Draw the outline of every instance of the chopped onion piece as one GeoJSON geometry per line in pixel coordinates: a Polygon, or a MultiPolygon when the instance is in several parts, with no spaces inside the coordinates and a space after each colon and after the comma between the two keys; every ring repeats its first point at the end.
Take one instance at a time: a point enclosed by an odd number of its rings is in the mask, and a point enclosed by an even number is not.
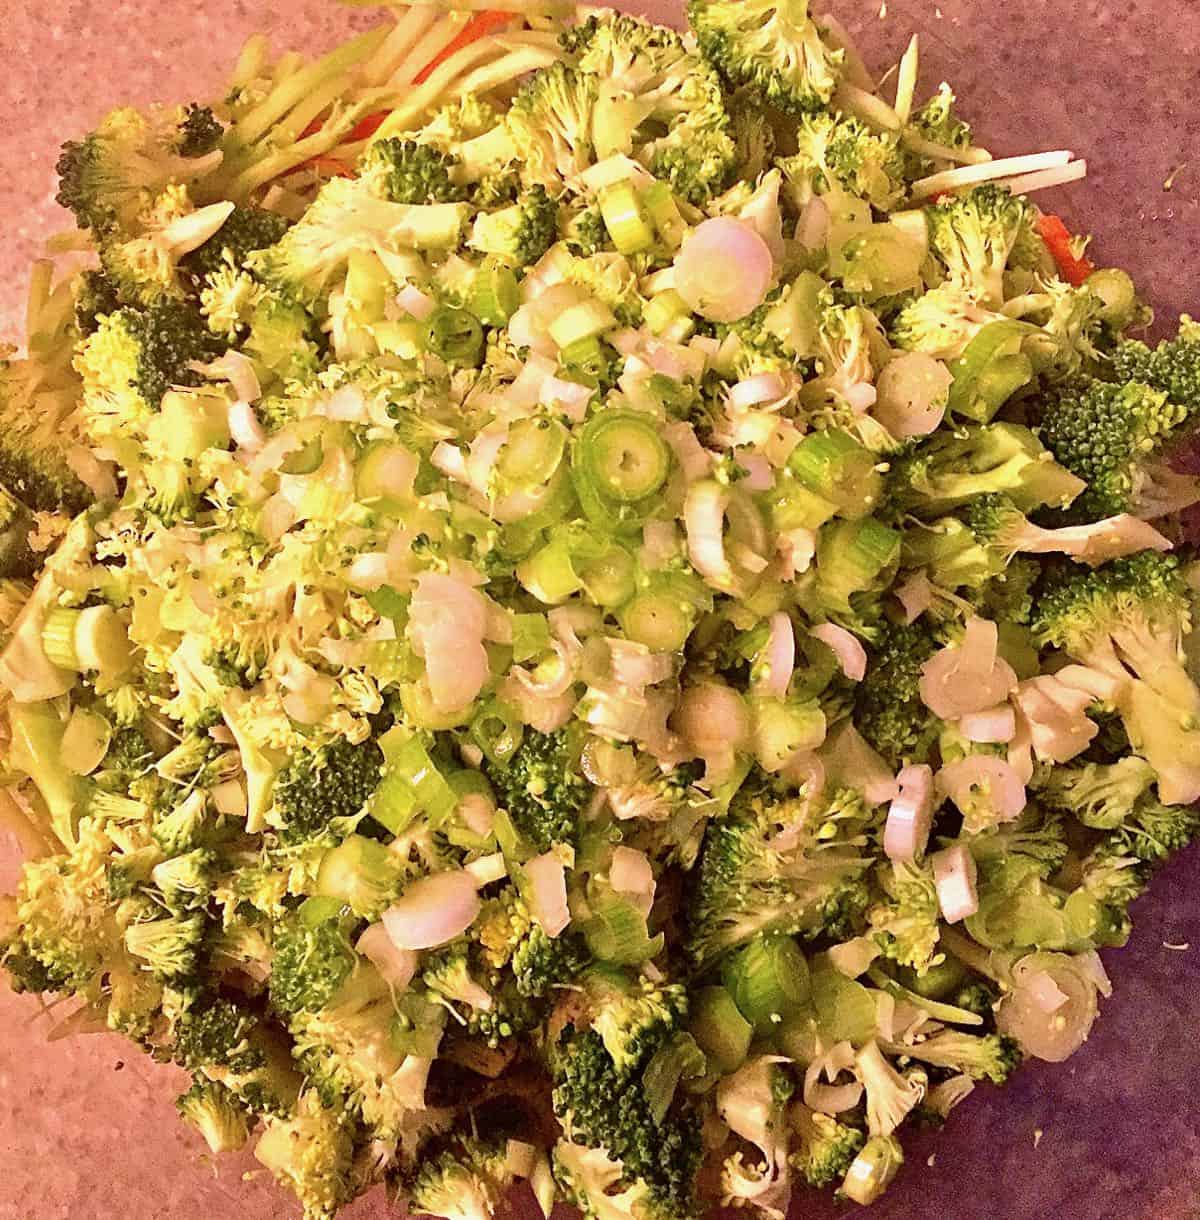
{"type": "Polygon", "coordinates": [[[965,738],[974,743],[1006,743],[1012,740],[1016,732],[1016,716],[1013,708],[1007,702],[979,712],[967,713],[959,719],[959,727],[965,738]]]}
{"type": "Polygon", "coordinates": [[[783,377],[776,373],[762,373],[740,381],[731,387],[728,396],[729,404],[738,409],[746,409],[767,402],[773,402],[785,396],[788,391],[788,386],[783,377]]]}
{"type": "Polygon", "coordinates": [[[831,225],[831,218],[829,207],[821,197],[814,195],[805,205],[801,214],[796,231],[796,238],[799,244],[809,250],[823,250],[828,242],[831,225]]]}
{"type": "Polygon", "coordinates": [[[774,486],[775,474],[768,458],[764,454],[749,452],[739,452],[736,458],[737,463],[746,473],[743,484],[747,490],[758,493],[769,490],[774,486]]]}
{"type": "Polygon", "coordinates": [[[712,463],[712,455],[701,445],[691,424],[684,421],[673,421],[662,426],[659,431],[662,438],[672,450],[687,481],[692,482],[704,477],[709,473],[712,463]]]}
{"type": "Polygon", "coordinates": [[[609,872],[609,881],[615,891],[629,897],[643,916],[648,915],[654,900],[656,885],[650,862],[644,853],[624,846],[618,846],[614,849],[609,872]]]}
{"type": "Polygon", "coordinates": [[[217,359],[200,368],[208,377],[225,378],[233,388],[238,399],[250,402],[256,402],[262,395],[261,387],[253,361],[239,351],[230,349],[217,359]]]}
{"type": "Polygon", "coordinates": [[[434,448],[430,456],[430,462],[439,472],[460,483],[469,484],[470,480],[467,468],[466,457],[459,447],[447,441],[441,441],[434,448]]]}
{"type": "Polygon", "coordinates": [[[886,855],[892,860],[911,861],[924,854],[932,825],[934,806],[933,770],[926,764],[912,764],[901,769],[896,778],[897,795],[892,799],[884,829],[883,847],[886,855]]]}
{"type": "Polygon", "coordinates": [[[267,439],[265,431],[253,407],[248,401],[240,399],[229,406],[228,419],[231,437],[238,447],[250,453],[255,453],[261,450],[267,439]]]}
{"type": "Polygon", "coordinates": [[[1012,990],[1002,998],[996,1010],[996,1024],[1000,1032],[1016,1039],[1026,1053],[1047,1062],[1062,1062],[1077,1050],[1087,1038],[1098,1013],[1097,986],[1090,965],[1077,958],[1055,952],[1036,952],[1020,959],[1012,968],[1012,990]],[[1045,977],[1066,1000],[1049,1011],[1043,1007],[1048,992],[1045,977]]]}
{"type": "Polygon", "coordinates": [[[932,356],[921,352],[909,352],[898,356],[885,365],[878,377],[872,414],[896,439],[903,439],[930,434],[940,426],[945,414],[952,377],[946,365],[932,356]]]}
{"type": "Polygon", "coordinates": [[[976,754],[954,761],[942,767],[937,776],[937,787],[967,814],[973,797],[981,791],[986,792],[990,805],[998,820],[1004,822],[1013,820],[1024,810],[1027,800],[1025,785],[1013,767],[1006,760],[994,755],[976,754]]]}
{"type": "Polygon", "coordinates": [[[870,410],[877,400],[877,391],[874,385],[868,382],[856,382],[847,386],[842,393],[847,404],[856,415],[861,415],[870,410]]]}
{"type": "Polygon", "coordinates": [[[368,418],[368,410],[365,398],[361,390],[353,385],[345,385],[334,391],[324,405],[324,414],[329,419],[342,422],[365,423],[368,418]]]}
{"type": "Polygon", "coordinates": [[[716,217],[703,222],[689,235],[675,261],[675,287],[692,310],[713,322],[732,322],[746,316],[764,301],[774,273],[774,263],[769,246],[750,224],[730,217],[716,217]]]}
{"type": "Polygon", "coordinates": [[[230,816],[245,816],[247,809],[247,802],[245,788],[239,780],[231,779],[215,785],[210,794],[214,806],[219,813],[230,816]]]}
{"type": "Polygon", "coordinates": [[[866,652],[858,638],[846,629],[834,623],[822,623],[809,628],[810,635],[827,645],[834,653],[845,676],[853,682],[861,681],[865,675],[867,661],[866,652]]]}
{"type": "Polygon", "coordinates": [[[970,712],[982,711],[1005,700],[1018,684],[1015,674],[1007,662],[997,656],[997,629],[995,623],[976,617],[968,619],[962,641],[939,650],[923,666],[919,687],[922,702],[941,719],[956,719],[970,712]]]}
{"type": "Polygon", "coordinates": [[[1051,1013],[1068,1003],[1069,997],[1057,985],[1048,973],[1041,971],[1030,974],[1027,981],[1030,997],[1037,1008],[1046,1013],[1051,1013]]]}
{"type": "Polygon", "coordinates": [[[406,285],[397,295],[396,302],[405,313],[419,321],[427,320],[437,307],[435,299],[419,289],[411,283],[406,285]]]}
{"type": "Polygon", "coordinates": [[[481,888],[503,878],[508,875],[507,863],[502,852],[498,852],[471,861],[464,866],[465,871],[471,875],[477,886],[481,888]]]}
{"type": "Polygon", "coordinates": [[[393,990],[398,993],[406,990],[415,974],[419,961],[418,953],[410,949],[403,949],[396,946],[383,923],[375,923],[366,928],[356,942],[355,949],[370,961],[393,990]]]}
{"type": "Polygon", "coordinates": [[[912,574],[900,585],[895,588],[894,592],[904,610],[906,623],[912,624],[933,605],[934,589],[923,569],[912,574]]]}
{"type": "Polygon", "coordinates": [[[940,909],[943,917],[948,923],[956,923],[978,911],[979,905],[976,886],[977,870],[974,858],[964,844],[959,843],[934,853],[930,859],[934,874],[936,890],[940,909]]]}
{"type": "Polygon", "coordinates": [[[438,572],[424,572],[418,577],[410,608],[408,631],[417,652],[424,660],[431,695],[436,706],[447,711],[466,707],[478,694],[489,676],[488,658],[483,641],[487,618],[487,604],[479,592],[464,582],[438,572]]]}
{"type": "Polygon", "coordinates": [[[768,638],[754,666],[753,681],[754,693],[761,696],[781,699],[785,697],[793,674],[795,662],[795,636],[793,624],[788,614],[783,611],[777,611],[770,616],[768,638]]]}
{"type": "Polygon", "coordinates": [[[366,552],[358,555],[353,559],[347,571],[348,582],[356,588],[368,591],[373,591],[388,583],[389,575],[389,556],[384,552],[366,552]]]}
{"type": "Polygon", "coordinates": [[[407,886],[402,896],[383,913],[382,921],[393,944],[398,948],[408,950],[422,950],[438,947],[458,937],[469,928],[477,916],[481,906],[475,879],[463,869],[434,873],[417,879],[407,886]]]}
{"type": "Polygon", "coordinates": [[[589,386],[550,375],[542,383],[539,395],[539,402],[543,405],[556,406],[574,423],[582,422],[586,413],[586,409],[594,391],[589,386]]]}
{"type": "Polygon", "coordinates": [[[561,934],[571,921],[567,899],[565,867],[560,854],[553,849],[528,861],[524,866],[525,876],[529,886],[530,912],[533,918],[549,937],[554,938],[561,934]]]}
{"type": "Polygon", "coordinates": [[[722,758],[744,746],[750,732],[750,717],[741,695],[737,691],[721,682],[714,680],[688,687],[683,693],[673,716],[674,726],[699,758],[722,758]]]}
{"type": "Polygon", "coordinates": [[[1057,675],[1039,675],[1020,684],[1014,698],[1028,730],[1031,748],[1041,762],[1066,763],[1084,751],[1100,730],[1086,713],[1094,701],[1093,693],[1071,686],[1057,675]]]}

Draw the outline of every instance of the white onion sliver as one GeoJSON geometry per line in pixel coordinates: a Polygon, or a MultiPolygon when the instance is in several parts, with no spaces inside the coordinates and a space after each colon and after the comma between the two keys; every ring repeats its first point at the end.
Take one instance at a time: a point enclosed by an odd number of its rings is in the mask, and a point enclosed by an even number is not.
{"type": "Polygon", "coordinates": [[[1000,822],[1017,818],[1026,806],[1027,796],[1024,783],[1011,764],[996,755],[975,754],[949,763],[938,772],[937,785],[964,813],[968,811],[973,793],[986,788],[991,806],[1000,822]]]}
{"type": "Polygon", "coordinates": [[[548,937],[555,938],[569,925],[570,917],[567,898],[565,868],[561,856],[553,849],[530,860],[524,865],[525,875],[529,885],[530,913],[548,937]]]}
{"type": "Polygon", "coordinates": [[[1030,997],[1039,1010],[1047,1014],[1055,1012],[1069,1001],[1067,994],[1060,989],[1048,973],[1041,971],[1030,973],[1026,981],[1030,997]]]}
{"type": "Polygon", "coordinates": [[[1016,733],[1016,718],[1014,709],[1009,704],[1005,703],[979,712],[967,713],[959,719],[959,727],[965,738],[973,743],[986,744],[1006,743],[1011,741],[1016,733]]]}
{"type": "Polygon", "coordinates": [[[478,915],[481,905],[475,879],[462,869],[435,873],[418,879],[407,886],[402,896],[383,913],[382,921],[392,942],[400,949],[419,950],[434,948],[447,943],[466,931],[478,915]]]}
{"type": "Polygon", "coordinates": [[[895,588],[894,592],[904,611],[906,623],[912,624],[932,606],[934,598],[933,586],[923,569],[913,573],[900,585],[895,588]]]}
{"type": "Polygon", "coordinates": [[[764,300],[774,273],[774,263],[769,246],[750,224],[730,217],[717,217],[702,222],[685,241],[675,261],[676,288],[692,310],[711,321],[733,322],[747,315],[764,300]]]}
{"type": "Polygon", "coordinates": [[[730,405],[737,409],[746,409],[767,402],[771,402],[783,397],[787,392],[788,387],[783,378],[777,373],[761,373],[738,382],[729,389],[728,400],[730,405]]]}
{"type": "Polygon", "coordinates": [[[538,401],[543,405],[555,405],[573,422],[582,422],[589,402],[593,393],[591,387],[551,375],[542,382],[538,401]]]}
{"type": "Polygon", "coordinates": [[[974,859],[967,847],[960,843],[934,853],[931,857],[939,905],[944,919],[950,923],[955,923],[977,912],[979,907],[976,885],[977,871],[974,859]]]}
{"type": "Polygon", "coordinates": [[[852,681],[861,681],[865,675],[867,660],[865,649],[857,637],[843,627],[833,623],[823,623],[810,627],[809,631],[812,636],[828,646],[834,653],[845,676],[852,681]]]}
{"type": "Polygon", "coordinates": [[[872,411],[873,416],[898,440],[930,434],[940,426],[945,413],[952,376],[944,363],[925,353],[914,352],[901,354],[884,366],[877,379],[877,394],[872,411]]]}
{"type": "Polygon", "coordinates": [[[342,422],[365,423],[368,418],[368,410],[366,401],[361,389],[353,385],[344,385],[333,392],[324,405],[323,413],[329,419],[342,422]]]}
{"type": "Polygon", "coordinates": [[[436,302],[434,298],[425,293],[412,284],[407,284],[397,295],[396,300],[401,309],[410,316],[419,321],[423,321],[429,318],[436,308],[436,302]]]}
{"type": "Polygon", "coordinates": [[[795,635],[792,621],[785,611],[776,611],[770,616],[768,638],[755,666],[754,681],[754,694],[781,699],[785,697],[793,674],[795,662],[795,635]]]}
{"type": "Polygon", "coordinates": [[[365,552],[355,556],[347,570],[347,580],[353,587],[373,592],[389,582],[389,558],[385,552],[365,552]]]}
{"type": "Polygon", "coordinates": [[[897,794],[891,802],[884,830],[883,844],[885,855],[892,860],[911,861],[924,854],[932,825],[934,806],[933,770],[926,764],[912,764],[901,769],[896,778],[897,794]]]}
{"type": "Polygon", "coordinates": [[[480,888],[508,876],[507,864],[503,852],[496,852],[469,862],[464,867],[465,871],[469,873],[480,888]]]}
{"type": "Polygon", "coordinates": [[[767,491],[773,487],[775,479],[774,469],[765,454],[750,452],[739,452],[736,456],[736,463],[746,472],[743,485],[747,490],[757,493],[767,491]]]}
{"type": "Polygon", "coordinates": [[[253,407],[248,401],[240,399],[229,406],[228,421],[232,439],[238,447],[250,453],[258,453],[266,442],[266,433],[253,407]]]}
{"type": "Polygon", "coordinates": [[[656,885],[650,862],[644,853],[624,846],[619,846],[614,849],[609,872],[609,880],[615,891],[631,898],[642,916],[648,915],[654,900],[656,885]]]}
{"type": "Polygon", "coordinates": [[[238,398],[250,402],[256,402],[262,395],[261,387],[253,361],[239,351],[231,349],[203,368],[209,376],[223,377],[229,382],[238,398]]]}
{"type": "Polygon", "coordinates": [[[415,974],[419,959],[415,951],[396,947],[383,923],[376,923],[371,925],[361,934],[356,943],[356,950],[371,962],[394,991],[401,992],[407,988],[415,974]]]}

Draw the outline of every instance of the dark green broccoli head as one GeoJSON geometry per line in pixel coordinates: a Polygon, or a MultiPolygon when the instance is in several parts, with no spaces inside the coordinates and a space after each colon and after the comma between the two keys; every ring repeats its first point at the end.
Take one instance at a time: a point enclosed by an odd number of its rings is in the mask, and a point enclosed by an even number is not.
{"type": "Polygon", "coordinates": [[[824,42],[821,29],[811,17],[807,0],[690,0],[686,12],[702,53],[731,85],[742,85],[761,100],[791,115],[814,113],[827,106],[839,81],[844,54],[824,42]]]}
{"type": "Polygon", "coordinates": [[[1185,315],[1181,320],[1177,337],[1152,349],[1137,340],[1120,343],[1113,353],[1113,375],[1118,382],[1139,382],[1167,395],[1171,402],[1184,409],[1189,420],[1200,420],[1200,325],[1185,315]]]}
{"type": "Polygon", "coordinates": [[[1166,468],[1155,466],[1155,456],[1188,419],[1189,410],[1160,391],[1140,382],[1110,383],[1081,376],[1057,388],[1042,401],[1040,436],[1060,464],[1086,482],[1086,488],[1068,511],[1070,520],[1088,521],[1151,507],[1164,495],[1169,497],[1174,478],[1166,468]]]}
{"type": "Polygon", "coordinates": [[[687,910],[689,954],[701,969],[712,965],[725,953],[762,933],[783,933],[808,937],[852,935],[861,928],[863,914],[870,898],[864,875],[865,862],[851,841],[870,823],[871,813],[860,797],[848,790],[839,790],[809,806],[801,799],[779,799],[769,792],[738,796],[726,817],[708,824],[687,910]],[[777,837],[787,827],[794,840],[785,851],[776,848],[777,837]],[[796,822],[803,824],[803,834],[795,836],[796,822]]]}
{"type": "Polygon", "coordinates": [[[590,961],[590,955],[582,938],[568,933],[552,939],[536,924],[514,950],[510,964],[519,994],[537,998],[545,997],[555,987],[570,983],[590,961]]]}
{"type": "Polygon", "coordinates": [[[466,188],[453,181],[452,172],[458,161],[430,144],[399,138],[385,138],[372,144],[360,167],[362,173],[369,176],[377,176],[382,183],[386,195],[393,203],[424,204],[439,202],[459,202],[467,197],[466,188]]]}
{"type": "Polygon", "coordinates": [[[262,1065],[264,1058],[262,1051],[254,1045],[253,1038],[260,1019],[246,1008],[228,999],[206,997],[194,1001],[175,1023],[171,1054],[176,1063],[189,1069],[225,1069],[238,1073],[250,1072],[262,1065]]]}
{"type": "Polygon", "coordinates": [[[180,156],[187,158],[201,157],[215,150],[224,135],[224,128],[210,108],[193,103],[186,107],[184,116],[178,127],[178,131],[175,150],[180,156]]]}
{"type": "Polygon", "coordinates": [[[300,844],[339,831],[338,820],[351,820],[361,813],[379,783],[383,764],[382,753],[373,741],[355,744],[342,737],[312,750],[295,755],[277,777],[274,789],[274,817],[282,842],[289,844],[300,844]]]}
{"type": "Polygon", "coordinates": [[[926,758],[936,739],[938,728],[920,698],[919,687],[922,667],[941,646],[928,627],[919,620],[912,624],[885,622],[877,639],[872,642],[866,673],[856,690],[854,723],[867,741],[894,765],[926,758]]]}
{"type": "Polygon", "coordinates": [[[484,770],[496,793],[498,803],[509,812],[518,831],[539,851],[546,851],[555,843],[575,843],[578,834],[580,813],[591,797],[592,787],[579,770],[579,743],[575,734],[565,728],[546,735],[527,728],[521,745],[504,768],[487,762],[484,770]]]}
{"type": "Polygon", "coordinates": [[[250,253],[273,245],[281,239],[291,225],[284,216],[259,208],[239,205],[235,208],[215,235],[179,260],[179,268],[198,284],[223,267],[230,266],[241,268],[250,253]]]}
{"type": "Polygon", "coordinates": [[[599,1035],[592,1030],[574,1034],[556,1048],[552,1061],[554,1114],[571,1130],[573,1142],[603,1148],[622,1165],[626,1178],[646,1183],[660,1215],[682,1218],[695,1215],[695,1180],[702,1154],[699,1117],[688,1099],[677,1100],[660,1124],[655,1122],[638,1075],[656,1047],[646,1046],[644,1058],[627,1070],[618,1070],[599,1035]]]}
{"type": "Polygon", "coordinates": [[[510,205],[498,211],[480,214],[476,219],[470,241],[475,249],[520,266],[528,266],[538,261],[557,238],[558,205],[541,184],[535,184],[510,205]]]}
{"type": "Polygon", "coordinates": [[[272,1007],[286,1017],[319,1010],[329,1003],[354,970],[357,957],[347,938],[345,930],[337,920],[326,920],[313,924],[296,915],[277,930],[269,991],[272,1007]]]}
{"type": "Polygon", "coordinates": [[[95,331],[102,316],[115,312],[121,305],[117,284],[102,270],[88,269],[81,273],[76,289],[75,306],[76,325],[81,335],[86,338],[95,331]]]}

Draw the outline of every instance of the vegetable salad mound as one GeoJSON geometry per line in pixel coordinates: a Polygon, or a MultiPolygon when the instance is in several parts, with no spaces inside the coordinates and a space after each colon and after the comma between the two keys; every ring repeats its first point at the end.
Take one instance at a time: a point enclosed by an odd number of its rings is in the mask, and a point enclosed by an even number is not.
{"type": "Polygon", "coordinates": [[[0,362],[0,813],[26,854],[18,892],[0,901],[0,958],[14,989],[69,1000],[71,1027],[116,1030],[193,1077],[177,1108],[215,1154],[246,1145],[316,1220],[382,1181],[416,1213],[487,1220],[517,1180],[598,1220],[686,1220],[723,1201],[781,1220],[794,1192],[828,1187],[863,1205],[878,1198],[902,1166],[905,1124],[945,1118],[981,1081],[1002,1084],[1024,1058],[1064,1061],[1085,1041],[1110,986],[1097,953],[1129,938],[1131,902],[1200,825],[1200,640],[1192,633],[1200,571],[1187,531],[1200,486],[1177,460],[1200,416],[1200,326],[1188,319],[1156,349],[1134,337],[1150,319],[1128,274],[1090,264],[1084,243],[1028,196],[1083,175],[1084,164],[1057,150],[998,159],[976,144],[946,85],[921,103],[915,39],[884,94],[836,22],[772,0],[692,0],[685,35],[611,12],[559,16],[396,8],[380,26],[310,62],[251,38],[219,102],[114,113],[61,153],[59,200],[75,214],[90,266],[34,265],[27,354],[0,362]]]}

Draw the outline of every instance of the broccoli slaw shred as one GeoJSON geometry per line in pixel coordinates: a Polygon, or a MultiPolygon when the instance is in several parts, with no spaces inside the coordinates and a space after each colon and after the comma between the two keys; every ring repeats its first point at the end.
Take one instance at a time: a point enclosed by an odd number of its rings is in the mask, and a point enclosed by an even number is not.
{"type": "Polygon", "coordinates": [[[214,1153],[245,1147],[319,1220],[382,1181],[416,1213],[485,1220],[525,1181],[544,1212],[567,1201],[591,1220],[686,1220],[721,1202],[782,1220],[794,1193],[827,1188],[868,1205],[901,1171],[908,1123],[944,1120],[981,1080],[1001,1085],[1024,1059],[1062,1062],[1085,1041],[1111,986],[1096,952],[1128,940],[1132,905],[1161,864],[1200,830],[1198,479],[1182,459],[1200,415],[1200,325],[1187,318],[1156,348],[1139,338],[1152,319],[1128,273],[1096,265],[1034,193],[1082,177],[1087,166],[1061,149],[997,157],[977,144],[948,85],[921,101],[917,40],[880,86],[839,24],[796,0],[691,0],[683,34],[617,13],[525,0],[505,11],[392,6],[377,26],[314,60],[250,39],[217,102],[116,111],[61,152],[59,200],[76,219],[75,258],[33,265],[25,353],[0,352],[0,820],[25,857],[16,893],[0,899],[0,961],[13,988],[70,1003],[69,1028],[113,1030],[192,1075],[177,1110],[214,1153]]]}

